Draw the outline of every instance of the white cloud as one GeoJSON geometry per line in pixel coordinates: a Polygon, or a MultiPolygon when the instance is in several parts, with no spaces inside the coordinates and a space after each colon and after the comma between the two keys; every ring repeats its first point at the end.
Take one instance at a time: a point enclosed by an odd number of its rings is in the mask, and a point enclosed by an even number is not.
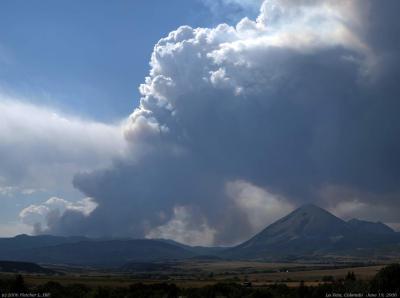
{"type": "Polygon", "coordinates": [[[275,195],[262,188],[256,186],[248,182],[239,180],[237,181],[227,183],[226,188],[229,197],[233,199],[240,209],[245,212],[252,226],[254,231],[258,231],[263,228],[272,223],[293,210],[294,206],[278,195],[275,195]]]}
{"type": "Polygon", "coordinates": [[[372,221],[374,222],[379,221],[386,221],[391,223],[393,225],[400,223],[392,222],[390,221],[398,219],[398,206],[394,207],[386,205],[381,203],[377,200],[370,202],[361,198],[353,197],[346,199],[341,197],[341,201],[332,204],[333,206],[329,207],[328,210],[337,216],[343,219],[347,220],[355,218],[372,221]]]}
{"type": "Polygon", "coordinates": [[[348,220],[354,218],[376,222],[383,222],[398,232],[400,229],[400,222],[394,220],[399,220],[398,216],[399,208],[398,206],[391,206],[376,200],[373,202],[363,201],[361,198],[354,197],[346,199],[341,197],[342,201],[338,202],[328,210],[337,216],[345,220],[348,220]]]}
{"type": "Polygon", "coordinates": [[[53,190],[70,189],[73,175],[78,172],[106,166],[111,164],[112,159],[122,154],[125,144],[120,125],[103,124],[97,122],[78,119],[43,107],[37,106],[0,94],[0,159],[1,193],[18,191],[31,194],[34,189],[49,189],[53,190]]]}
{"type": "Polygon", "coordinates": [[[206,221],[203,217],[200,223],[196,224],[193,224],[193,219],[194,215],[189,208],[182,206],[176,206],[173,211],[173,217],[165,224],[152,229],[147,233],[146,238],[167,239],[171,239],[185,244],[194,245],[208,246],[213,244],[216,231],[208,226],[206,221]]]}
{"type": "Polygon", "coordinates": [[[2,196],[13,197],[18,194],[29,195],[39,192],[42,192],[46,190],[42,188],[24,188],[20,186],[12,185],[7,185],[6,183],[7,179],[1,176],[0,177],[0,195],[2,196]]]}
{"type": "Polygon", "coordinates": [[[7,196],[12,196],[17,190],[17,188],[13,186],[0,186],[0,195],[7,196]]]}
{"type": "Polygon", "coordinates": [[[322,206],[337,216],[345,220],[356,218],[375,222],[380,221],[389,223],[393,225],[399,224],[399,219],[398,215],[400,210],[397,202],[400,197],[400,192],[377,193],[369,193],[359,189],[351,188],[346,186],[330,185],[321,188],[318,194],[322,206]]]}
{"type": "Polygon", "coordinates": [[[23,224],[33,227],[36,233],[45,232],[49,228],[48,223],[52,220],[56,220],[61,217],[67,211],[73,211],[78,212],[87,217],[98,205],[90,198],[85,198],[75,202],[68,201],[64,199],[56,197],[51,197],[46,201],[40,204],[32,204],[25,208],[19,213],[19,217],[23,224]]]}

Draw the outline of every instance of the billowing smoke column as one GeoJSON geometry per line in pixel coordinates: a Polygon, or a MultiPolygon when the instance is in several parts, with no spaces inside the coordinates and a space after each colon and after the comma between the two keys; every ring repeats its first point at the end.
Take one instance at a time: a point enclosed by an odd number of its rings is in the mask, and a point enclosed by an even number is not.
{"type": "Polygon", "coordinates": [[[372,206],[383,213],[387,222],[399,222],[400,158],[400,120],[398,113],[400,106],[399,65],[400,23],[396,15],[400,8],[399,1],[286,1],[264,1],[257,20],[243,19],[234,27],[223,24],[211,29],[182,26],[157,43],[152,54],[150,74],[140,88],[142,96],[139,107],[135,109],[124,126],[124,135],[129,144],[129,154],[115,161],[111,168],[75,175],[74,185],[99,205],[88,217],[73,210],[68,211],[57,221],[50,224],[50,232],[61,234],[83,234],[94,236],[169,237],[188,243],[203,244],[230,244],[242,240],[299,204],[311,201],[338,211],[344,203],[351,207],[354,214],[365,213],[372,206]]]}

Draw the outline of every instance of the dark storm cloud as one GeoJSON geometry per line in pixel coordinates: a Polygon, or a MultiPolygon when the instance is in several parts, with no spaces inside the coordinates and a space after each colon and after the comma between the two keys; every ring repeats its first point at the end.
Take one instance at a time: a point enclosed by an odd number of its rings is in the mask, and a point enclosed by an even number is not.
{"type": "Polygon", "coordinates": [[[293,206],[312,201],[331,207],[351,199],[366,205],[390,206],[397,211],[400,180],[400,121],[398,117],[400,88],[398,83],[400,64],[397,56],[400,38],[398,20],[394,14],[400,7],[399,1],[350,1],[304,1],[300,6],[291,1],[266,1],[256,22],[245,18],[234,28],[223,24],[213,29],[181,27],[156,44],[152,57],[150,74],[141,88],[142,97],[140,107],[134,111],[124,129],[126,138],[130,144],[130,154],[105,170],[75,175],[74,185],[86,195],[93,198],[99,206],[88,217],[69,211],[51,227],[53,232],[68,234],[79,231],[87,235],[144,236],[163,225],[178,226],[174,211],[175,206],[185,206],[192,210],[183,224],[189,233],[202,225],[204,234],[211,234],[214,243],[223,244],[235,242],[245,238],[259,228],[251,224],[251,216],[226,189],[228,183],[243,181],[266,191],[274,198],[271,204],[289,204],[293,206]],[[349,190],[345,192],[327,191],[338,188],[349,190]]]}

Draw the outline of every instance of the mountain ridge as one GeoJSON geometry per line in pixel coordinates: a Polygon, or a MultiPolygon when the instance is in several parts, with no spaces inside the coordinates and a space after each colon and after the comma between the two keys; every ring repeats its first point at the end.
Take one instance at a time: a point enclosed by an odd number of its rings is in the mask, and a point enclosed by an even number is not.
{"type": "Polygon", "coordinates": [[[102,238],[96,239],[80,236],[65,237],[61,236],[45,235],[31,236],[22,234],[11,238],[0,238],[0,260],[32,262],[43,264],[59,264],[89,266],[102,266],[117,267],[127,263],[161,261],[212,257],[230,259],[247,259],[252,260],[259,259],[273,261],[291,258],[319,258],[326,255],[335,255],[362,256],[367,258],[373,255],[385,255],[387,251],[400,256],[400,233],[394,231],[389,227],[380,222],[371,222],[355,219],[344,221],[324,209],[311,204],[307,204],[300,207],[268,226],[246,241],[233,247],[207,247],[191,246],[167,239],[102,238]]]}

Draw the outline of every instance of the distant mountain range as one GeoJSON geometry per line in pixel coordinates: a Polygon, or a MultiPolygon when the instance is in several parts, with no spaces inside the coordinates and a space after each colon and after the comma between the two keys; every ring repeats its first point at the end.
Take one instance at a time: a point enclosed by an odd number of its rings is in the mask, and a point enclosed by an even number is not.
{"type": "Polygon", "coordinates": [[[194,258],[219,258],[242,259],[281,260],[304,258],[316,258],[335,255],[366,257],[384,257],[393,255],[400,256],[400,234],[380,222],[376,223],[354,219],[346,222],[325,210],[314,205],[304,205],[272,224],[250,239],[239,245],[230,248],[212,247],[193,247],[170,240],[158,239],[92,239],[84,237],[62,237],[47,235],[32,236],[21,235],[11,238],[0,238],[0,260],[32,262],[44,264],[60,264],[84,266],[117,267],[130,263],[150,262],[194,258]]]}
{"type": "Polygon", "coordinates": [[[226,250],[224,254],[232,258],[259,259],[268,259],[272,260],[290,257],[297,258],[313,258],[328,255],[344,255],[353,256],[374,255],[391,251],[396,250],[400,253],[400,233],[398,233],[382,223],[378,222],[377,223],[353,219],[347,222],[337,217],[325,210],[312,204],[308,204],[299,208],[267,227],[259,233],[247,241],[235,247],[226,250]]]}
{"type": "Polygon", "coordinates": [[[143,239],[123,239],[103,240],[75,237],[58,237],[49,235],[41,236],[20,235],[13,238],[6,238],[0,239],[0,260],[8,260],[32,262],[46,264],[65,264],[70,265],[110,267],[120,266],[128,262],[148,262],[162,260],[190,258],[196,255],[194,252],[178,245],[159,240],[143,239]]]}

